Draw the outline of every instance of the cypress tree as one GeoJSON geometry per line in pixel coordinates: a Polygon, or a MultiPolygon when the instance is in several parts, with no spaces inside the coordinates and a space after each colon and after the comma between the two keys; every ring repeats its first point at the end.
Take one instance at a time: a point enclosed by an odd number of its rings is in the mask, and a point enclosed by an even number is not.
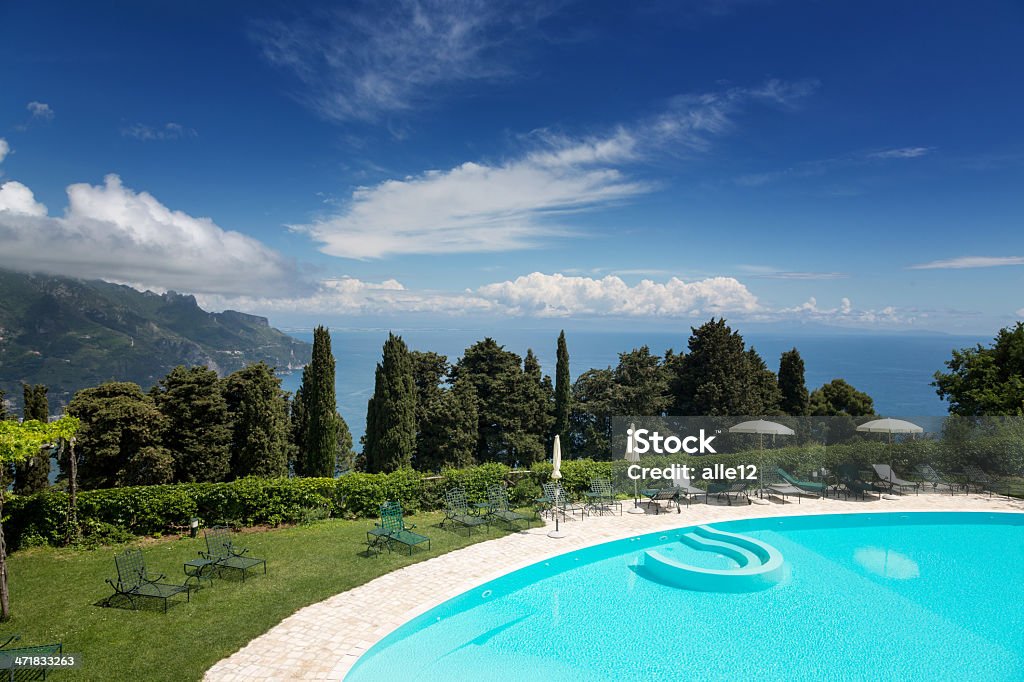
{"type": "MultiPolygon", "coordinates": [[[[304,476],[304,467],[306,434],[308,429],[308,420],[306,416],[306,404],[301,383],[291,402],[290,425],[290,462],[293,474],[297,476],[304,476]]],[[[303,384],[306,379],[306,367],[303,371],[303,384]]]]}
{"type": "Polygon", "coordinates": [[[231,475],[236,478],[252,475],[259,476],[287,476],[290,424],[286,394],[280,389],[280,381],[269,366],[262,362],[251,364],[227,377],[225,381],[225,395],[232,424],[231,459],[231,475]]]}
{"type": "Polygon", "coordinates": [[[166,419],[162,442],[174,459],[175,480],[181,482],[216,482],[226,480],[230,472],[231,446],[231,432],[227,405],[219,377],[215,371],[204,366],[185,367],[177,366],[150,391],[156,406],[166,419]]]}
{"type": "Polygon", "coordinates": [[[805,365],[798,350],[794,348],[781,354],[778,376],[778,381],[781,394],[780,408],[787,414],[794,416],[803,416],[809,413],[809,393],[805,383],[805,365]]]}
{"type": "Polygon", "coordinates": [[[402,338],[390,333],[383,347],[382,360],[376,367],[374,394],[368,403],[367,426],[363,452],[370,472],[388,472],[411,465],[416,445],[416,388],[413,375],[413,366],[409,351],[402,338]]]}
{"type": "Polygon", "coordinates": [[[314,330],[314,337],[311,363],[303,375],[302,394],[304,402],[306,426],[304,441],[305,450],[300,456],[304,476],[334,477],[338,445],[335,385],[335,361],[331,349],[331,342],[328,330],[320,325],[314,330]]]}
{"type": "MultiPolygon", "coordinates": [[[[50,459],[48,450],[35,457],[29,458],[15,465],[14,492],[26,495],[46,489],[49,485],[50,459]]],[[[49,410],[47,396],[48,388],[42,384],[33,385],[23,384],[23,412],[24,420],[35,420],[45,423],[49,420],[49,410]]]]}
{"type": "Polygon", "coordinates": [[[6,394],[4,390],[0,388],[0,421],[6,420],[10,418],[10,414],[7,407],[6,394]]]}
{"type": "Polygon", "coordinates": [[[553,429],[555,434],[560,436],[561,442],[568,443],[570,417],[572,406],[571,394],[572,389],[570,376],[569,355],[564,330],[558,336],[555,383],[554,422],[553,429]]]}

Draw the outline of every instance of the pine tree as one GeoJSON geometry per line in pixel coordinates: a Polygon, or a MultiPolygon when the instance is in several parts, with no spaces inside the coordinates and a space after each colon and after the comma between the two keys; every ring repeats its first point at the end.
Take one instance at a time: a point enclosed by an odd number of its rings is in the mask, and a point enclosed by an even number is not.
{"type": "Polygon", "coordinates": [[[780,407],[785,414],[796,416],[806,416],[809,411],[809,393],[805,383],[805,369],[804,362],[798,350],[794,348],[781,354],[778,376],[778,382],[781,394],[780,407]]]}
{"type": "Polygon", "coordinates": [[[440,391],[426,408],[417,443],[417,468],[424,471],[439,471],[446,467],[462,468],[473,465],[477,442],[478,414],[474,389],[468,380],[460,379],[449,389],[440,391]]]}
{"type": "Polygon", "coordinates": [[[781,394],[776,374],[770,370],[759,354],[752,346],[747,352],[747,361],[749,409],[752,410],[747,414],[762,416],[779,414],[780,408],[781,394]]]}
{"type": "Polygon", "coordinates": [[[562,442],[568,444],[569,440],[569,425],[572,406],[572,391],[569,361],[569,355],[564,330],[558,336],[555,383],[554,421],[553,428],[554,434],[559,435],[562,442]]]}
{"type": "Polygon", "coordinates": [[[226,480],[230,471],[231,451],[231,432],[227,405],[219,377],[215,371],[203,366],[186,367],[178,366],[160,380],[150,393],[157,407],[167,420],[162,442],[175,460],[175,480],[182,482],[214,482],[226,480]]]}
{"type": "Polygon", "coordinates": [[[414,382],[412,360],[407,347],[401,337],[390,334],[383,347],[382,360],[376,367],[374,394],[368,403],[367,428],[363,453],[366,459],[368,470],[372,472],[388,472],[411,465],[416,445],[416,387],[414,382]]]}
{"type": "MultiPolygon", "coordinates": [[[[50,459],[48,450],[35,457],[29,458],[15,465],[14,492],[19,494],[28,495],[46,489],[49,485],[50,459]]],[[[49,409],[47,397],[48,390],[46,386],[41,384],[33,385],[23,384],[23,412],[24,420],[35,420],[46,423],[49,419],[49,409]]]]}
{"type": "Polygon", "coordinates": [[[312,357],[308,373],[304,372],[301,390],[304,402],[306,424],[304,453],[300,456],[304,475],[309,476],[331,477],[335,475],[338,441],[337,432],[338,426],[335,387],[335,360],[331,351],[331,342],[329,331],[321,325],[314,330],[312,357]]]}
{"type": "Polygon", "coordinates": [[[693,328],[688,344],[689,352],[678,362],[671,363],[677,373],[673,380],[673,396],[672,413],[683,415],[736,416],[761,414],[764,408],[760,392],[753,392],[751,388],[762,383],[764,378],[756,376],[759,369],[747,354],[743,338],[727,325],[724,319],[712,319],[698,328],[693,328]]]}
{"type": "MultiPolygon", "coordinates": [[[[75,455],[78,462],[78,479],[83,489],[170,483],[174,476],[174,458],[159,443],[166,421],[150,396],[145,394],[137,384],[125,382],[108,382],[95,387],[78,391],[68,406],[68,414],[82,420],[76,438],[75,455]]],[[[65,457],[61,462],[62,467],[68,464],[65,457]]]]}
{"type": "Polygon", "coordinates": [[[518,423],[510,435],[511,450],[509,454],[509,461],[513,464],[518,461],[525,466],[544,459],[553,437],[552,428],[554,420],[554,391],[550,377],[544,376],[539,362],[532,349],[528,349],[523,366],[523,370],[519,383],[519,398],[514,402],[518,407],[514,415],[518,417],[518,423]]]}
{"type": "Polygon", "coordinates": [[[289,440],[290,424],[286,394],[281,390],[280,381],[269,366],[262,362],[251,364],[227,377],[224,391],[230,417],[232,434],[231,447],[231,476],[237,478],[251,475],[260,476],[286,476],[288,471],[289,440]]]}

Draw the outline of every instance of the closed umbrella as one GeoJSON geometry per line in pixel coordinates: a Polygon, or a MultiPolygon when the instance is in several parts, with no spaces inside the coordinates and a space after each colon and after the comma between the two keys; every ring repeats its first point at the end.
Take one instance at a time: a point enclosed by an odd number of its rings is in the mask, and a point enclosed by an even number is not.
{"type": "MultiPolygon", "coordinates": [[[[639,453],[635,452],[632,446],[632,438],[627,436],[627,445],[625,453],[625,461],[632,463],[637,463],[641,460],[639,453]]],[[[637,479],[634,479],[634,508],[628,510],[628,513],[637,514],[645,514],[645,510],[639,507],[638,498],[638,486],[637,479]]],[[[635,424],[630,423],[630,432],[635,431],[635,424]]]]}
{"type": "MultiPolygon", "coordinates": [[[[554,438],[552,459],[553,469],[551,475],[551,479],[557,483],[563,477],[560,471],[561,461],[561,456],[560,437],[556,434],[554,438]]],[[[548,533],[548,537],[559,538],[565,537],[565,533],[560,531],[559,520],[556,510],[553,515],[556,521],[556,526],[555,530],[548,533]]],[[[553,508],[557,509],[558,499],[556,489],[556,497],[552,501],[553,508]]]]}

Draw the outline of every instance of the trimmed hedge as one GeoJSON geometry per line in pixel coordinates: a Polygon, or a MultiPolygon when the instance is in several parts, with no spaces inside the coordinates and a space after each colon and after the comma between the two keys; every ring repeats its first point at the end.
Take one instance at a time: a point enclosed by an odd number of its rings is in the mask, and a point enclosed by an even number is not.
{"type": "MultiPolygon", "coordinates": [[[[397,498],[408,512],[442,508],[444,492],[453,487],[465,487],[470,502],[485,501],[487,487],[498,482],[507,484],[513,504],[528,506],[540,493],[540,483],[550,478],[551,463],[535,463],[529,472],[513,472],[507,465],[490,463],[464,469],[447,469],[439,476],[426,476],[409,469],[386,474],[353,473],[339,478],[245,478],[233,482],[159,485],[82,491],[78,496],[78,515],[85,542],[121,541],[133,536],[184,530],[192,517],[199,517],[203,525],[224,524],[243,526],[300,522],[311,517],[375,518],[383,501],[397,498]]],[[[683,463],[699,468],[720,462],[728,466],[763,463],[768,470],[779,465],[801,476],[821,466],[832,468],[843,462],[856,462],[864,469],[877,462],[891,463],[898,472],[910,474],[917,463],[928,462],[945,471],[957,471],[963,463],[975,463],[997,475],[1019,475],[1024,468],[1024,441],[1011,434],[953,441],[916,440],[892,444],[870,441],[824,447],[783,447],[724,455],[643,457],[641,466],[654,468],[683,463]]],[[[49,543],[58,545],[65,538],[68,497],[65,491],[52,489],[29,496],[10,496],[4,506],[4,530],[10,548],[49,543]]],[[[586,459],[562,461],[562,482],[569,495],[578,496],[589,489],[592,478],[610,478],[618,492],[631,493],[633,486],[624,460],[600,461],[586,459]]]]}

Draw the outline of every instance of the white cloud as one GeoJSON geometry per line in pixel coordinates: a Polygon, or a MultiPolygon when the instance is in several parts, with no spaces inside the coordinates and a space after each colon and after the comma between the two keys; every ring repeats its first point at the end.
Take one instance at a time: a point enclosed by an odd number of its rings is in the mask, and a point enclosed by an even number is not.
{"type": "Polygon", "coordinates": [[[340,214],[305,225],[292,226],[322,243],[321,251],[330,255],[351,258],[372,258],[395,254],[420,254],[505,251],[538,246],[540,238],[565,232],[551,221],[565,212],[588,210],[649,191],[648,184],[628,179],[616,169],[584,163],[570,164],[566,159],[594,154],[595,143],[582,143],[576,146],[495,165],[468,162],[446,171],[428,171],[416,177],[386,181],[374,186],[358,188],[340,214]]]}
{"type": "Polygon", "coordinates": [[[49,104],[36,101],[28,102],[26,108],[34,119],[52,120],[56,114],[49,104]]]}
{"type": "Polygon", "coordinates": [[[211,310],[233,309],[262,314],[291,313],[349,316],[365,315],[386,317],[420,313],[455,318],[469,314],[484,317],[498,317],[597,319],[608,318],[701,320],[713,315],[725,315],[731,320],[782,323],[812,323],[854,328],[904,328],[930,317],[929,311],[886,306],[875,309],[856,309],[850,298],[844,297],[833,307],[821,306],[813,296],[804,303],[789,307],[767,307],[741,282],[729,277],[714,277],[688,282],[672,277],[663,282],[644,280],[631,287],[613,274],[602,278],[536,272],[516,278],[461,291],[411,290],[395,279],[373,282],[347,277],[321,281],[313,293],[294,296],[254,295],[199,295],[200,305],[211,310]]]}
{"type": "Polygon", "coordinates": [[[74,184],[67,188],[69,203],[62,218],[47,217],[45,207],[35,201],[30,190],[19,183],[5,183],[3,191],[5,211],[0,211],[0,267],[136,283],[149,287],[200,293],[283,293],[297,286],[294,266],[279,254],[247,235],[222,229],[208,218],[198,218],[170,209],[146,192],[135,192],[123,186],[118,175],[108,175],[103,185],[74,184]]]}
{"type": "Polygon", "coordinates": [[[688,283],[674,277],[663,283],[644,280],[631,287],[618,277],[609,275],[601,279],[534,272],[511,281],[486,285],[477,289],[476,294],[505,306],[511,313],[547,317],[594,316],[678,317],[729,312],[751,313],[760,309],[757,299],[743,284],[730,277],[717,277],[688,283]]]}
{"type": "Polygon", "coordinates": [[[819,305],[816,297],[810,297],[805,303],[792,307],[784,307],[769,311],[765,314],[756,316],[756,319],[777,321],[781,320],[802,321],[810,321],[841,326],[880,326],[895,327],[913,325],[921,317],[928,317],[922,311],[900,309],[894,306],[885,306],[879,309],[855,309],[849,297],[841,297],[838,307],[826,308],[819,305]]]}
{"type": "Polygon", "coordinates": [[[405,111],[430,102],[449,88],[463,84],[511,77],[517,56],[516,39],[537,35],[531,31],[549,12],[542,3],[499,3],[488,0],[470,0],[456,3],[439,0],[403,0],[389,3],[373,3],[320,14],[312,19],[256,23],[251,35],[269,61],[294,73],[308,89],[300,98],[323,117],[338,121],[358,120],[375,121],[380,114],[405,111]]]}
{"type": "Polygon", "coordinates": [[[377,282],[369,282],[349,277],[321,281],[312,294],[291,297],[208,295],[197,297],[201,305],[208,310],[236,309],[272,313],[297,313],[343,315],[379,315],[421,313],[430,313],[456,316],[472,312],[493,312],[499,307],[492,302],[468,292],[411,291],[394,279],[377,282]]]}
{"type": "Polygon", "coordinates": [[[569,233],[557,219],[565,213],[597,209],[654,190],[655,184],[630,178],[623,167],[674,147],[705,150],[711,137],[732,129],[734,115],[745,104],[760,101],[789,106],[814,88],[814,84],[791,85],[772,81],[756,88],[733,88],[723,92],[678,98],[663,114],[629,125],[618,126],[606,135],[579,139],[540,130],[529,137],[532,147],[517,157],[500,163],[468,162],[446,170],[429,170],[414,176],[357,188],[338,213],[292,228],[310,234],[328,255],[360,259],[391,255],[506,251],[539,246],[544,237],[569,233]]]}
{"type": "Polygon", "coordinates": [[[31,216],[44,216],[48,213],[46,206],[35,201],[33,192],[26,186],[19,182],[9,181],[0,186],[0,213],[17,214],[31,216]]]}
{"type": "Polygon", "coordinates": [[[4,138],[0,138],[0,161],[1,163],[10,151],[10,147],[8,143],[4,138]]]}
{"type": "Polygon", "coordinates": [[[927,263],[911,265],[909,269],[955,269],[982,268],[1006,266],[1024,265],[1024,257],[1010,256],[1000,257],[978,256],[964,256],[955,258],[932,261],[927,263]]]}
{"type": "Polygon", "coordinates": [[[900,159],[917,158],[925,155],[931,152],[934,148],[917,146],[918,147],[905,147],[878,151],[867,154],[867,158],[882,159],[900,159]]]}
{"type": "Polygon", "coordinates": [[[136,123],[121,129],[122,136],[129,137],[145,141],[155,140],[160,141],[197,137],[195,129],[185,127],[175,122],[169,122],[161,126],[152,126],[140,123],[136,123]]]}

